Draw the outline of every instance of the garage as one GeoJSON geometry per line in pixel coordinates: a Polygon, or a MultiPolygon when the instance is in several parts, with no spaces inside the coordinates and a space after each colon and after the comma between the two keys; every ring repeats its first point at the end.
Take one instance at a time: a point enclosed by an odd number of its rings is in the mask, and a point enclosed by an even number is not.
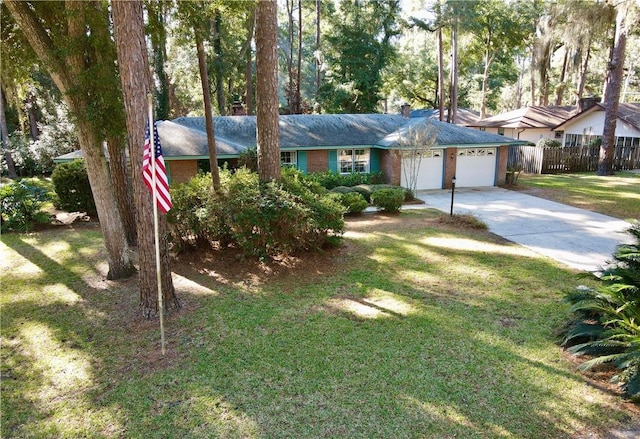
{"type": "Polygon", "coordinates": [[[497,148],[461,148],[457,151],[456,174],[456,187],[471,187],[494,186],[496,181],[497,152],[497,148]]]}
{"type": "Polygon", "coordinates": [[[435,189],[439,189],[443,188],[443,164],[444,150],[430,150],[422,153],[422,158],[411,155],[402,159],[402,185],[405,187],[411,187],[414,179],[416,180],[416,190],[435,189]]]}

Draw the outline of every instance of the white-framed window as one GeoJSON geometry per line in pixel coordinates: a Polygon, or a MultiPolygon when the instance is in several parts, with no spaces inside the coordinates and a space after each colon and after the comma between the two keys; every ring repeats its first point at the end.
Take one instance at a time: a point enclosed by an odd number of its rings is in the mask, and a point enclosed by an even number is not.
{"type": "Polygon", "coordinates": [[[498,134],[500,135],[504,135],[505,131],[505,130],[503,127],[499,127],[497,131],[498,134]]]}
{"type": "Polygon", "coordinates": [[[341,174],[358,173],[365,173],[369,172],[370,156],[370,149],[344,149],[338,151],[338,169],[341,174]]]}
{"type": "Polygon", "coordinates": [[[280,157],[281,165],[284,166],[293,166],[293,167],[297,166],[297,155],[296,151],[281,151],[280,153],[280,157]]]}

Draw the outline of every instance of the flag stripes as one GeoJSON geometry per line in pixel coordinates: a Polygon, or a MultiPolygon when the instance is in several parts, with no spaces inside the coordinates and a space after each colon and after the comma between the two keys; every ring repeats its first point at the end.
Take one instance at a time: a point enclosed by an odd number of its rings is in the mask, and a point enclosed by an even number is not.
{"type": "MultiPolygon", "coordinates": [[[[169,191],[168,181],[164,159],[162,154],[162,150],[157,131],[156,125],[154,123],[154,142],[156,181],[156,195],[158,208],[165,214],[171,209],[172,203],[169,191]]],[[[146,185],[153,194],[153,178],[151,158],[151,138],[148,124],[146,130],[143,157],[143,179],[146,185]]]]}

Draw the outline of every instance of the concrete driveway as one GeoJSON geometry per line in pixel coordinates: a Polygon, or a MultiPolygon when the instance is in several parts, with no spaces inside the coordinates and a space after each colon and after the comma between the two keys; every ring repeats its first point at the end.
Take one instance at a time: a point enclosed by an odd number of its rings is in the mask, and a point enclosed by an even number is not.
{"type": "MultiPolygon", "coordinates": [[[[626,242],[632,242],[631,236],[624,232],[631,226],[627,222],[614,218],[517,192],[495,187],[467,188],[456,189],[454,196],[454,213],[463,214],[471,213],[486,223],[491,232],[578,270],[597,272],[609,261],[616,245],[626,242]]],[[[430,207],[449,213],[451,204],[451,190],[437,190],[435,191],[421,191],[416,195],[430,207]]]]}

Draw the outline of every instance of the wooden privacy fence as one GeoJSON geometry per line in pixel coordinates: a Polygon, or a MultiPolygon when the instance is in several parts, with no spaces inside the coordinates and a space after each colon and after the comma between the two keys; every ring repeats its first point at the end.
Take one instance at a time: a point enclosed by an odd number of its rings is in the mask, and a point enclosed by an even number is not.
{"type": "MultiPolygon", "coordinates": [[[[511,146],[509,150],[508,167],[512,169],[520,169],[526,173],[543,174],[597,171],[600,150],[600,146],[552,147],[522,146],[511,146]]],[[[613,161],[613,167],[615,171],[636,169],[640,168],[640,145],[636,144],[630,145],[622,145],[618,144],[615,149],[613,161]]]]}

